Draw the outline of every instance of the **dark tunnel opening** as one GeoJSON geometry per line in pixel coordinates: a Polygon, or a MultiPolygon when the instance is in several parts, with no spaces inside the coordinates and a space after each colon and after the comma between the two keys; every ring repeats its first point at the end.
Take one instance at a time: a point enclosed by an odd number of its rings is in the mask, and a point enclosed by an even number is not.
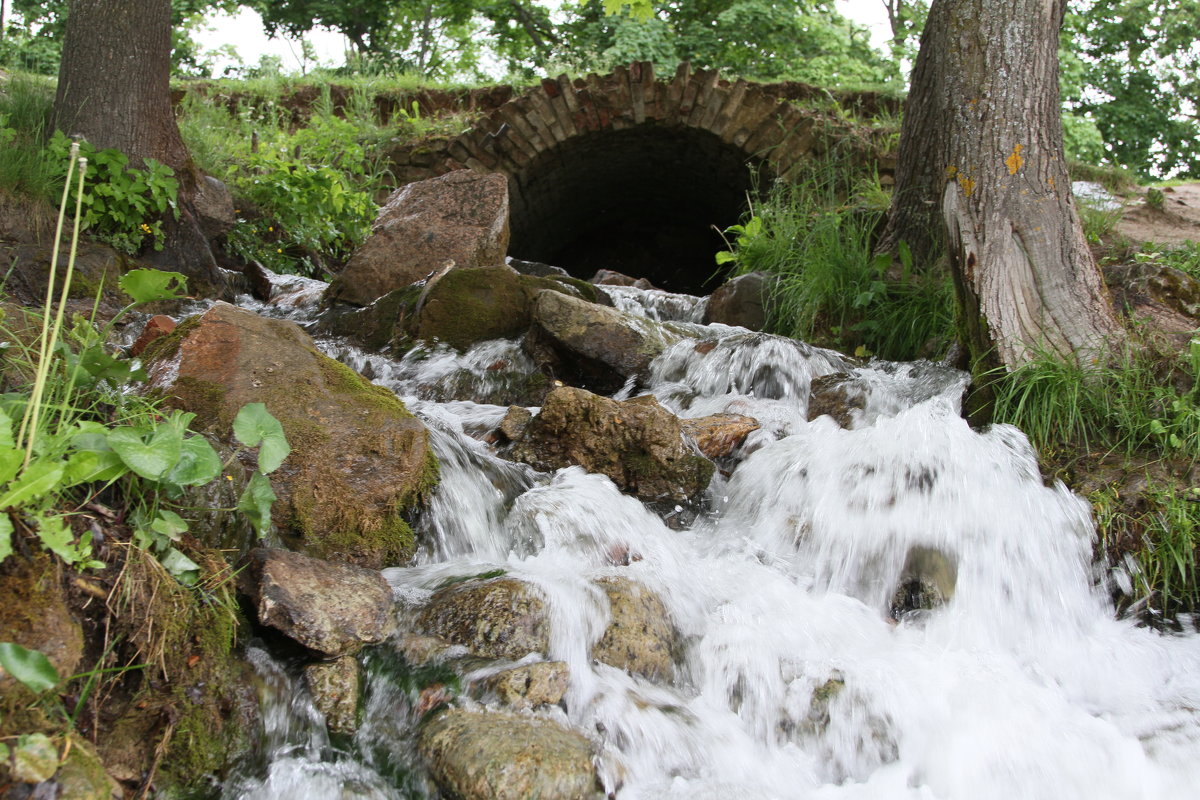
{"type": "Polygon", "coordinates": [[[576,137],[540,155],[510,180],[511,236],[509,252],[515,258],[560,266],[576,277],[588,279],[600,268],[645,278],[664,290],[700,295],[709,294],[722,279],[713,256],[726,245],[718,232],[739,221],[747,206],[747,196],[758,182],[751,173],[766,167],[704,129],[643,125],[621,130],[592,133],[576,137]]]}

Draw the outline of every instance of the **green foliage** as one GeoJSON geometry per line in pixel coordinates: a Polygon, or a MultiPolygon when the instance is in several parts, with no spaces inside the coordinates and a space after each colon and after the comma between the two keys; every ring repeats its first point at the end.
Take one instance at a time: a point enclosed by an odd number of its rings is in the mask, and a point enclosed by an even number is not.
{"type": "Polygon", "coordinates": [[[62,172],[58,162],[51,161],[44,152],[43,142],[49,128],[55,87],[51,81],[37,76],[22,73],[12,75],[0,90],[0,187],[17,194],[21,194],[52,202],[62,185],[62,172]]]}
{"type": "MultiPolygon", "coordinates": [[[[384,148],[395,129],[388,130],[376,121],[373,87],[349,90],[343,107],[334,109],[329,84],[321,86],[321,96],[305,126],[297,127],[280,99],[281,84],[277,81],[251,98],[242,99],[232,112],[226,96],[190,96],[185,103],[180,129],[196,161],[204,170],[225,181],[233,193],[241,218],[226,239],[231,252],[244,259],[257,259],[273,271],[322,277],[342,263],[367,236],[377,211],[372,198],[387,176],[384,148]]],[[[412,128],[420,122],[420,114],[403,113],[399,124],[412,128]]]]}
{"type": "Polygon", "coordinates": [[[1200,96],[1200,51],[1194,44],[1200,37],[1200,2],[1196,0],[1076,0],[1064,33],[1069,43],[1064,59],[1064,97],[1072,113],[1092,121],[1103,138],[1106,160],[1146,176],[1200,176],[1200,125],[1196,118],[1195,98],[1200,96]]]}
{"type": "MultiPolygon", "coordinates": [[[[156,250],[162,249],[165,236],[162,225],[164,215],[169,214],[178,219],[179,212],[177,207],[178,183],[171,168],[152,159],[146,159],[144,168],[129,168],[127,156],[116,149],[97,150],[85,142],[79,142],[79,154],[89,160],[83,204],[82,226],[99,239],[128,254],[135,254],[148,244],[156,250]]],[[[58,163],[64,162],[72,143],[68,137],[56,131],[50,139],[46,156],[58,163]]]]}
{"type": "Polygon", "coordinates": [[[716,4],[691,0],[670,3],[618,0],[606,0],[602,3],[583,2],[565,7],[570,18],[563,24],[564,56],[582,68],[606,70],[632,60],[650,60],[665,71],[672,72],[679,61],[691,61],[695,67],[714,68],[764,80],[793,79],[828,85],[885,81],[896,76],[894,66],[871,46],[866,30],[840,16],[831,2],[802,0],[780,3],[767,0],[722,0],[716,4]]]}
{"type": "Polygon", "coordinates": [[[905,247],[899,265],[873,253],[873,237],[884,212],[855,202],[863,193],[857,192],[848,171],[834,162],[814,168],[806,181],[776,183],[746,222],[728,230],[736,237],[729,252],[717,254],[718,263],[735,263],[737,273],[764,271],[779,278],[769,304],[769,326],[773,332],[865,354],[899,359],[916,357],[934,347],[947,346],[952,336],[954,301],[948,276],[941,271],[914,264],[905,247]]]}
{"type": "Polygon", "coordinates": [[[0,642],[0,666],[14,678],[35,693],[42,693],[54,688],[58,684],[60,679],[57,671],[44,654],[36,650],[31,650],[10,642],[0,642]]]}

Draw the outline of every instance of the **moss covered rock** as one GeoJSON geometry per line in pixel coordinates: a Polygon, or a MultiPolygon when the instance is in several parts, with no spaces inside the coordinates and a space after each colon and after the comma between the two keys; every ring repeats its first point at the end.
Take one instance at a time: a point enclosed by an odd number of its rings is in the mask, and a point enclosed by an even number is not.
{"type": "MultiPolygon", "coordinates": [[[[42,652],[62,677],[73,675],[79,666],[84,644],[81,626],[72,614],[64,584],[62,563],[42,552],[36,552],[29,556],[13,554],[0,563],[0,597],[6,598],[0,606],[0,641],[15,643],[25,648],[42,652]]],[[[0,667],[0,696],[20,702],[32,698],[0,667]]],[[[3,723],[4,714],[0,713],[0,734],[18,732],[5,730],[3,723]]],[[[0,704],[0,712],[4,711],[4,704],[0,704]]]]}
{"type": "Polygon", "coordinates": [[[486,580],[473,580],[453,585],[437,591],[417,618],[417,626],[420,631],[466,647],[472,655],[489,658],[519,659],[532,652],[546,653],[549,645],[549,625],[548,610],[539,592],[531,585],[510,577],[499,577],[486,580]]]}
{"type": "Polygon", "coordinates": [[[593,750],[585,737],[552,720],[503,712],[484,712],[450,709],[429,720],[420,730],[419,747],[437,784],[448,796],[465,800],[599,800],[602,796],[593,765],[593,750]]]}
{"type": "Polygon", "coordinates": [[[673,671],[673,654],[678,648],[678,637],[661,598],[647,587],[628,578],[612,576],[599,579],[596,583],[604,590],[610,605],[610,622],[600,640],[593,646],[592,657],[598,661],[653,680],[668,679],[673,671]]]}
{"type": "Polygon", "coordinates": [[[510,457],[542,470],[554,470],[574,465],[608,476],[623,491],[647,500],[688,501],[706,488],[715,470],[713,463],[694,452],[685,441],[680,420],[664,408],[650,395],[619,402],[573,387],[558,387],[548,394],[539,414],[526,426],[510,452],[510,457]]]}
{"type": "Polygon", "coordinates": [[[228,441],[236,412],[246,403],[261,402],[281,422],[293,452],[270,479],[279,497],[273,513],[277,525],[298,535],[298,547],[312,556],[378,568],[408,561],[414,549],[413,533],[402,515],[421,501],[437,482],[437,464],[428,443],[428,431],[393,393],[369,383],[355,372],[318,352],[312,341],[295,323],[268,318],[219,302],[203,314],[182,324],[174,333],[153,343],[146,351],[152,389],[164,395],[172,405],[197,413],[197,425],[228,441]]]}

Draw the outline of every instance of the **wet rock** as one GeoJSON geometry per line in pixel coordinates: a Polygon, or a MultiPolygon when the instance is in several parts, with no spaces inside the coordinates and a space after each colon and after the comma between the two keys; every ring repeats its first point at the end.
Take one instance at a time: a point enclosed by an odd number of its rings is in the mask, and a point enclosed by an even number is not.
{"type": "Polygon", "coordinates": [[[316,322],[315,329],[318,334],[344,337],[370,351],[402,353],[409,348],[412,338],[412,330],[419,301],[425,288],[418,283],[386,293],[365,307],[358,308],[336,305],[325,310],[316,322]]]}
{"type": "Polygon", "coordinates": [[[1148,323],[1152,329],[1179,339],[1182,344],[1195,328],[1200,320],[1200,281],[1180,270],[1152,261],[1109,265],[1104,268],[1105,281],[1113,293],[1116,307],[1129,309],[1132,314],[1148,323]]]}
{"type": "Polygon", "coordinates": [[[866,402],[865,396],[860,387],[856,386],[851,375],[843,371],[814,378],[811,383],[808,411],[808,419],[812,420],[822,415],[829,415],[840,427],[848,429],[853,426],[856,413],[864,410],[866,402]]]}
{"type": "Polygon", "coordinates": [[[476,343],[492,339],[516,337],[523,334],[530,324],[530,303],[519,274],[508,266],[486,266],[475,268],[455,268],[428,285],[418,302],[413,329],[413,337],[426,341],[441,341],[459,350],[465,350],[476,343]]]}
{"type": "Polygon", "coordinates": [[[350,369],[316,351],[312,339],[293,322],[265,318],[219,302],[202,315],[182,323],[174,333],[153,343],[144,353],[150,375],[149,389],[165,396],[167,404],[198,414],[194,425],[228,442],[235,414],[247,403],[260,402],[280,421],[293,451],[270,479],[279,499],[272,510],[277,525],[298,536],[297,547],[310,555],[378,568],[405,562],[414,550],[413,533],[401,513],[419,504],[436,482],[437,466],[428,442],[428,431],[391,392],[369,383],[350,369]]]}
{"type": "Polygon", "coordinates": [[[548,394],[539,413],[526,427],[512,449],[510,457],[546,472],[578,464],[588,471],[606,475],[623,491],[645,500],[666,499],[682,503],[706,489],[714,470],[712,463],[691,450],[684,440],[681,422],[650,395],[619,402],[572,387],[557,387],[548,394]]]}
{"type": "Polygon", "coordinates": [[[437,271],[450,259],[460,268],[504,264],[509,237],[508,181],[501,173],[484,174],[461,170],[435,178],[408,184],[393,193],[375,219],[371,235],[329,287],[324,300],[364,306],[393,290],[402,288],[437,271]]]}
{"type": "Polygon", "coordinates": [[[398,637],[397,647],[404,658],[411,666],[419,667],[440,662],[452,655],[452,650],[459,647],[439,637],[409,633],[405,633],[398,637]]]}
{"type": "Polygon", "coordinates": [[[650,290],[656,288],[647,278],[637,278],[612,270],[600,269],[591,277],[590,282],[597,285],[631,286],[636,288],[650,290]]]}
{"type": "Polygon", "coordinates": [[[530,342],[533,357],[542,369],[565,380],[569,378],[602,393],[610,393],[621,387],[628,378],[645,373],[653,359],[680,336],[651,321],[560,293],[543,291],[538,294],[533,305],[533,329],[530,342]]]}
{"type": "Polygon", "coordinates": [[[360,668],[354,657],[347,655],[331,661],[318,662],[304,666],[304,679],[317,709],[324,715],[329,731],[337,733],[352,733],[358,728],[357,712],[360,696],[360,668]]]}
{"type": "Polygon", "coordinates": [[[515,441],[520,438],[533,418],[533,414],[528,408],[514,405],[509,407],[497,430],[504,440],[515,441]]]}
{"type": "Polygon", "coordinates": [[[673,651],[678,650],[678,637],[661,598],[642,584],[623,577],[606,577],[595,581],[606,593],[610,606],[611,620],[603,635],[592,648],[592,659],[652,680],[668,679],[673,671],[673,651]]]}
{"type": "Polygon", "coordinates": [[[500,577],[486,580],[472,580],[447,587],[436,592],[418,616],[416,626],[420,632],[435,635],[451,643],[465,646],[472,655],[489,658],[519,659],[533,652],[546,654],[549,644],[549,619],[544,600],[534,586],[509,577],[500,577]]]}
{"type": "Polygon", "coordinates": [[[173,332],[177,325],[171,317],[163,315],[155,315],[149,319],[140,335],[130,347],[129,355],[135,357],[140,355],[150,343],[173,332]]]}
{"type": "Polygon", "coordinates": [[[537,262],[526,261],[512,258],[508,258],[506,263],[521,274],[539,277],[549,277],[556,276],[565,277],[570,274],[565,270],[559,267],[537,262]]]}
{"type": "Polygon", "coordinates": [[[753,331],[760,331],[766,326],[766,300],[777,279],[761,272],[752,272],[731,279],[716,289],[709,298],[703,320],[704,324],[717,323],[746,328],[753,331]]]}
{"type": "Polygon", "coordinates": [[[913,546],[907,554],[898,583],[890,604],[890,612],[893,619],[898,619],[913,612],[928,611],[942,606],[953,598],[957,574],[957,564],[953,559],[937,549],[923,546],[913,546]]]}
{"type": "Polygon", "coordinates": [[[681,419],[684,434],[694,443],[702,454],[710,459],[718,459],[730,456],[744,441],[749,434],[761,427],[760,423],[751,417],[730,413],[722,413],[700,418],[681,419]]]}
{"type": "Polygon", "coordinates": [[[348,564],[335,564],[284,550],[260,548],[251,552],[240,581],[241,587],[252,599],[260,623],[275,628],[305,646],[329,656],[336,657],[356,652],[364,645],[380,643],[396,630],[392,589],[378,572],[348,564]]]}
{"type": "Polygon", "coordinates": [[[479,682],[478,688],[484,692],[495,695],[502,703],[516,710],[528,710],[540,705],[556,705],[561,701],[569,685],[570,677],[569,667],[564,661],[531,663],[492,674],[479,682]]]}
{"type": "Polygon", "coordinates": [[[598,800],[602,797],[593,765],[593,754],[589,743],[582,735],[548,719],[501,712],[484,713],[459,709],[450,709],[429,720],[419,731],[419,750],[429,765],[433,778],[445,794],[463,800],[598,800]]]}
{"type": "MultiPolygon", "coordinates": [[[[81,626],[72,615],[60,568],[44,553],[27,556],[15,553],[0,563],[0,597],[6,598],[0,608],[0,641],[15,643],[25,648],[42,652],[62,677],[76,674],[83,652],[83,636],[81,626]]],[[[24,695],[27,691],[0,667],[0,695],[24,695]]]]}

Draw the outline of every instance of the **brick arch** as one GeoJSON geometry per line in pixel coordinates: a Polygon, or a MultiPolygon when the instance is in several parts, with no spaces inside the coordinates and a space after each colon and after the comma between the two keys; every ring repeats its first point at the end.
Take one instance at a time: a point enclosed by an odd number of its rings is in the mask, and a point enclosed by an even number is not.
{"type": "Polygon", "coordinates": [[[754,83],[722,81],[716,70],[692,70],[682,63],[670,80],[657,80],[650,62],[636,62],[604,76],[546,79],[533,89],[506,102],[448,144],[446,166],[501,173],[509,178],[513,257],[556,263],[585,278],[601,266],[645,276],[664,288],[696,292],[715,269],[712,254],[722,243],[714,230],[737,222],[753,184],[752,171],[771,177],[792,175],[817,143],[814,118],[754,83]]]}

